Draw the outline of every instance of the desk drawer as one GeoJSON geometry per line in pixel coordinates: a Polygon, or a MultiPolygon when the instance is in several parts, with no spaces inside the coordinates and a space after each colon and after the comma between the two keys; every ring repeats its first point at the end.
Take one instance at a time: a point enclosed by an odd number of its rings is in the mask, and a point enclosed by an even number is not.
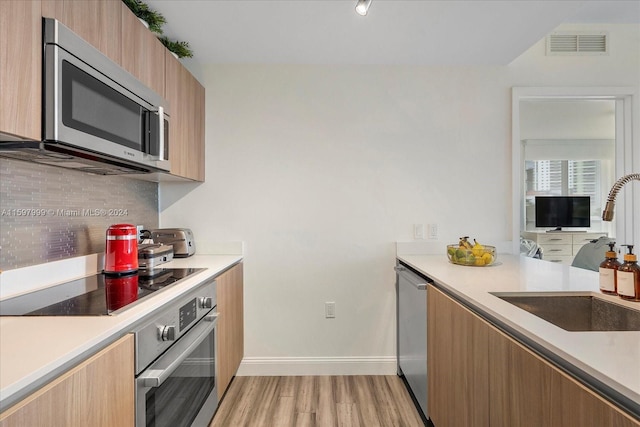
{"type": "Polygon", "coordinates": [[[537,241],[538,244],[542,246],[545,245],[571,245],[573,241],[572,240],[572,234],[551,233],[539,235],[537,241]]]}
{"type": "Polygon", "coordinates": [[[573,254],[572,250],[573,248],[571,244],[565,244],[559,245],[551,244],[547,244],[542,246],[543,254],[543,259],[548,259],[552,256],[572,256],[573,254]]]}
{"type": "Polygon", "coordinates": [[[571,265],[574,257],[573,256],[569,256],[553,255],[545,256],[545,254],[543,254],[543,258],[541,258],[545,261],[563,264],[571,265]]]}
{"type": "Polygon", "coordinates": [[[601,237],[606,236],[606,233],[589,233],[587,234],[580,234],[582,235],[574,234],[573,237],[573,245],[578,247],[578,249],[585,244],[591,242],[589,241],[595,240],[601,237]]]}

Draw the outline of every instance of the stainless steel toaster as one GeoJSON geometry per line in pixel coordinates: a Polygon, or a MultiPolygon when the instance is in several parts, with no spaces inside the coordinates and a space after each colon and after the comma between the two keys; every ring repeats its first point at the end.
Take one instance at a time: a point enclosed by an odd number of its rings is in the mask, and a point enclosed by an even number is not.
{"type": "Polygon", "coordinates": [[[154,243],[152,244],[142,244],[138,246],[138,259],[139,269],[152,269],[161,264],[171,261],[174,257],[173,246],[159,243],[154,243]]]}
{"type": "Polygon", "coordinates": [[[196,250],[195,243],[192,231],[190,229],[182,228],[167,228],[165,229],[159,229],[151,230],[151,237],[154,242],[173,246],[173,254],[176,258],[192,256],[196,250]]]}

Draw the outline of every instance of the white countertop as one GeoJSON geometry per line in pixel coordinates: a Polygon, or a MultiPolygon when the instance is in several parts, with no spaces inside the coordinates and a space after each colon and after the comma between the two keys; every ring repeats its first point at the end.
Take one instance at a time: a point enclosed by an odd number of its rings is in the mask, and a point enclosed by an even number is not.
{"type": "Polygon", "coordinates": [[[188,258],[178,258],[161,266],[169,268],[206,268],[201,272],[195,273],[179,283],[156,293],[121,313],[110,316],[78,317],[0,317],[0,411],[4,410],[88,356],[129,332],[132,325],[146,314],[160,307],[173,298],[182,294],[209,277],[213,277],[242,259],[242,255],[195,255],[188,258]]]}
{"type": "Polygon", "coordinates": [[[489,292],[564,292],[587,291],[640,311],[640,303],[624,301],[617,297],[602,294],[599,290],[599,276],[596,272],[520,256],[498,254],[498,264],[482,268],[454,265],[448,261],[446,255],[405,255],[399,252],[398,259],[431,278],[442,288],[528,338],[599,381],[625,396],[640,407],[640,332],[568,332],[495,296],[489,292]]]}

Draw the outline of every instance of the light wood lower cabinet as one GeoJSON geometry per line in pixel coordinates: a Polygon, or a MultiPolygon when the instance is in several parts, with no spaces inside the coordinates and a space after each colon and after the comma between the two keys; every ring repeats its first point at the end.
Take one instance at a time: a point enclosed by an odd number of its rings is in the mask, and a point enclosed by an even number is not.
{"type": "Polygon", "coordinates": [[[135,422],[134,379],[134,335],[127,335],[99,352],[15,405],[0,415],[0,427],[47,426],[85,427],[89,426],[118,427],[133,426],[135,422]]]}
{"type": "Polygon", "coordinates": [[[219,314],[217,330],[218,338],[218,356],[217,360],[218,374],[218,394],[221,399],[232,378],[237,371],[244,354],[243,276],[243,264],[239,263],[216,278],[217,294],[217,310],[219,314]]]}
{"type": "Polygon", "coordinates": [[[428,349],[428,406],[429,416],[436,427],[530,427],[639,427],[640,423],[510,337],[506,335],[436,288],[428,286],[428,349]]]}
{"type": "Polygon", "coordinates": [[[495,331],[490,337],[492,355],[497,360],[491,360],[490,382],[492,386],[493,395],[490,403],[491,425],[500,426],[511,426],[517,419],[521,426],[534,426],[551,425],[551,414],[549,410],[552,406],[551,398],[552,368],[547,365],[500,333],[495,331]]]}
{"type": "Polygon", "coordinates": [[[436,427],[487,426],[489,421],[488,346],[489,325],[433,287],[429,286],[427,290],[427,358],[428,380],[428,415],[436,427]]]}
{"type": "Polygon", "coordinates": [[[614,406],[500,331],[494,330],[490,335],[489,355],[490,365],[490,427],[510,427],[515,425],[522,427],[554,426],[561,427],[635,427],[640,426],[640,422],[635,421],[614,406]]]}

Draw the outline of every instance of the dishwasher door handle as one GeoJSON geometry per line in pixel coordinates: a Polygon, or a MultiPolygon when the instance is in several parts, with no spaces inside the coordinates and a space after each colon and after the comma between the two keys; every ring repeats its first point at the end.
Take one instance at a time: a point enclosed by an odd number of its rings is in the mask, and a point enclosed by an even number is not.
{"type": "Polygon", "coordinates": [[[426,290],[427,288],[427,283],[411,283],[419,290],[426,290]]]}
{"type": "Polygon", "coordinates": [[[394,269],[399,275],[403,275],[407,280],[411,284],[419,290],[426,290],[428,284],[432,284],[434,282],[430,279],[426,279],[419,276],[415,274],[410,271],[405,267],[401,266],[395,266],[394,269]]]}

